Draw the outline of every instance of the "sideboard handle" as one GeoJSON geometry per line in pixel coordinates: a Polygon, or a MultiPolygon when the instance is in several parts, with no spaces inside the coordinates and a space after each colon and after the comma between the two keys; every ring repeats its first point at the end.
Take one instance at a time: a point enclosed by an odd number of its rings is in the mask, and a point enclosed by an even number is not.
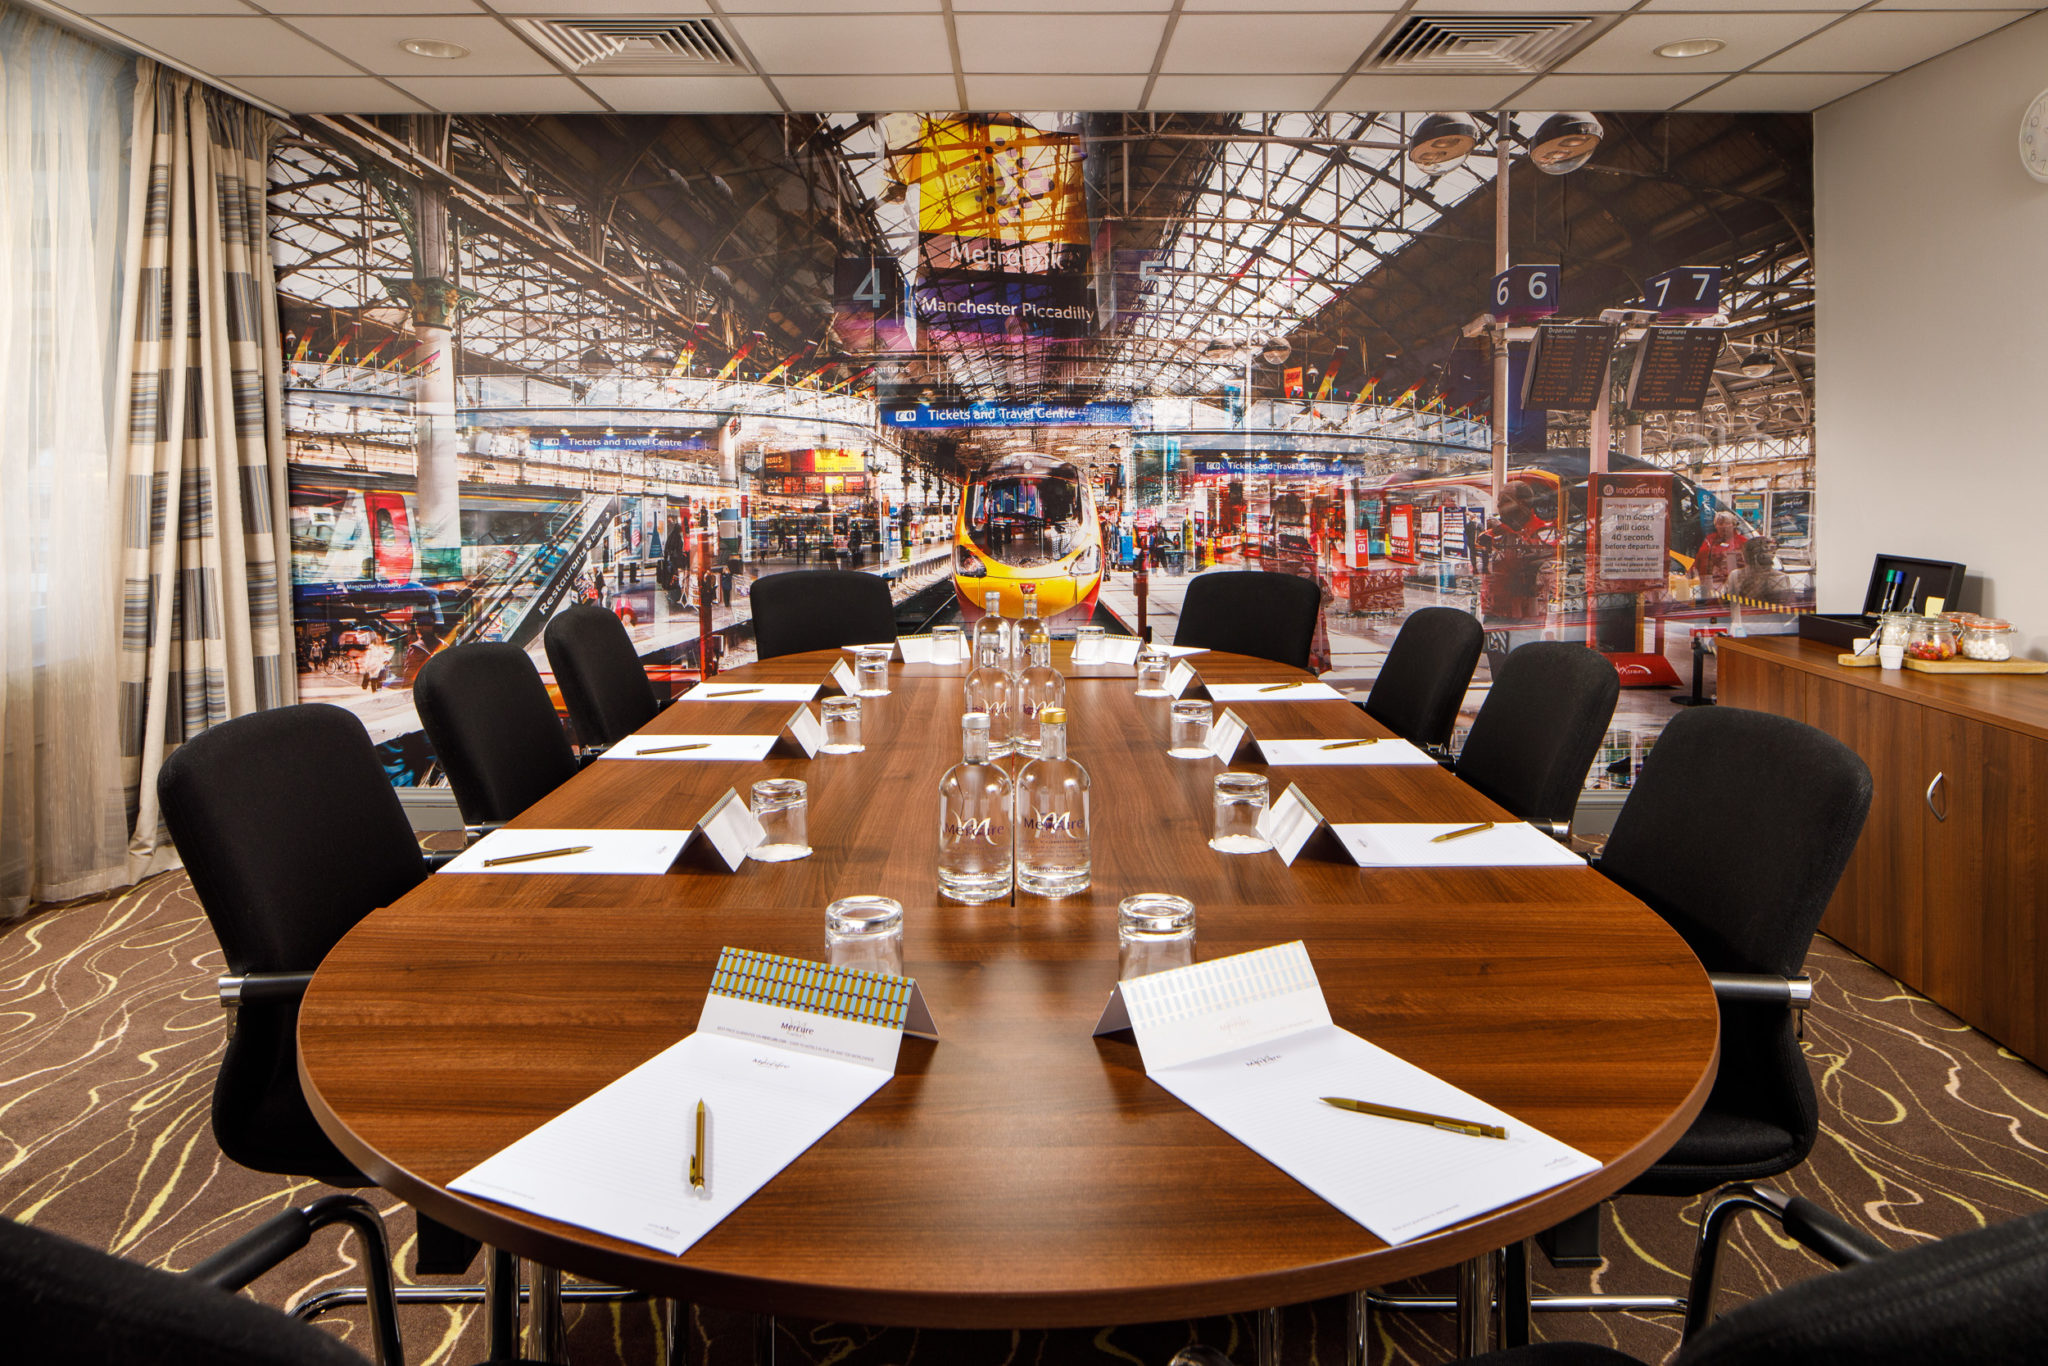
{"type": "Polygon", "coordinates": [[[1925,795],[1926,804],[1931,814],[1939,821],[1945,822],[1947,818],[1947,805],[1944,791],[1942,806],[1937,808],[1935,801],[1936,792],[1942,789],[1945,781],[1945,773],[1938,772],[1927,787],[1925,795]]]}

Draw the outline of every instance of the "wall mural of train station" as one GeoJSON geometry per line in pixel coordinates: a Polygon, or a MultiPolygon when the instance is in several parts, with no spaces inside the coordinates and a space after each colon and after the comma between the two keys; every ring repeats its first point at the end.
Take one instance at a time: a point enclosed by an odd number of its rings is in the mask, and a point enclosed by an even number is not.
{"type": "Polygon", "coordinates": [[[681,676],[751,656],[747,585],[779,569],[833,564],[887,577],[905,630],[978,616],[990,591],[1015,615],[1028,585],[1061,632],[1087,619],[1168,637],[1190,576],[1253,567],[1313,577],[1325,592],[1317,662],[1332,682],[1361,697],[1407,613],[1448,603],[1485,620],[1491,661],[1526,639],[1581,639],[1613,657],[1628,689],[1593,785],[1624,785],[1718,631],[1781,631],[1813,597],[1811,127],[1805,116],[1536,113],[1513,114],[1201,115],[301,117],[273,160],[273,226],[286,348],[294,585],[302,695],[361,713],[402,785],[435,780],[408,691],[421,662],[450,643],[505,639],[534,652],[552,613],[588,601],[616,611],[653,667],[681,676]]]}

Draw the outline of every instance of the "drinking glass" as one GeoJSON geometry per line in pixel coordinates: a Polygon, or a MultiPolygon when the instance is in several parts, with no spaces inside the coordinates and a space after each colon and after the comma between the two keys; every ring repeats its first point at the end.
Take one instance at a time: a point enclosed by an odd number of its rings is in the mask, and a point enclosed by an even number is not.
{"type": "Polygon", "coordinates": [[[1195,933],[1195,909],[1188,899],[1168,893],[1141,893],[1123,898],[1118,907],[1119,965],[1120,980],[1187,965],[1192,962],[1195,933]]]}
{"type": "Polygon", "coordinates": [[[898,976],[903,974],[902,907],[897,900],[882,895],[858,895],[834,900],[826,910],[826,943],[829,962],[836,967],[856,968],[898,976]]]}
{"type": "Polygon", "coordinates": [[[1237,771],[1226,771],[1216,775],[1214,786],[1214,825],[1209,847],[1223,853],[1244,854],[1268,851],[1272,846],[1259,829],[1259,823],[1269,804],[1269,780],[1262,774],[1237,771]]]}
{"type": "Polygon", "coordinates": [[[765,779],[753,783],[751,791],[751,811],[765,831],[764,838],[748,855],[753,860],[767,862],[789,861],[808,857],[812,851],[807,839],[807,789],[804,781],[796,779],[765,779]]]}
{"type": "Polygon", "coordinates": [[[1137,663],[1137,680],[1136,695],[1143,697],[1162,697],[1168,695],[1165,680],[1168,669],[1168,657],[1162,652],[1149,645],[1141,649],[1137,663]]]}
{"type": "Polygon", "coordinates": [[[1072,661],[1077,664],[1099,662],[1106,638],[1106,628],[1099,625],[1081,625],[1076,630],[1072,661]]]}
{"type": "Polygon", "coordinates": [[[938,666],[955,666],[965,662],[964,634],[958,625],[942,625],[933,627],[931,634],[932,645],[931,662],[938,666]]]}
{"type": "Polygon", "coordinates": [[[856,694],[865,698],[889,695],[888,667],[893,654],[893,645],[865,645],[857,648],[856,694]]]}
{"type": "Polygon", "coordinates": [[[1207,740],[1213,717],[1213,706],[1208,700],[1190,699],[1173,702],[1168,755],[1178,758],[1200,758],[1208,755],[1207,740]]]}
{"type": "Polygon", "coordinates": [[[834,697],[822,701],[824,740],[820,748],[822,753],[841,754],[861,752],[864,748],[861,737],[862,703],[858,697],[834,697]]]}

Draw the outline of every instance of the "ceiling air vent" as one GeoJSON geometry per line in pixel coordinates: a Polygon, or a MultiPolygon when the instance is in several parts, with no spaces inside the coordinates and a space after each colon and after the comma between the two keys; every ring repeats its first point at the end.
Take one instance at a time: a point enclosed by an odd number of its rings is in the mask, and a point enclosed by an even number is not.
{"type": "Polygon", "coordinates": [[[659,75],[728,74],[749,70],[732,43],[708,20],[589,18],[513,19],[513,24],[551,55],[579,74],[659,75]]]}
{"type": "Polygon", "coordinates": [[[1367,63],[1365,70],[1401,73],[1458,74],[1543,73],[1593,24],[1590,17],[1553,15],[1499,17],[1476,14],[1412,15],[1367,63]]]}

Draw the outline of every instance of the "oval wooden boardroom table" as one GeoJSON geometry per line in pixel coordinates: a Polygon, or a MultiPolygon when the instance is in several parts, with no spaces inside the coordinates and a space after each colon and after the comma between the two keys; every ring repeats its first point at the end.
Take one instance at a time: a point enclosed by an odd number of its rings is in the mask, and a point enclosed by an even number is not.
{"type": "MultiPolygon", "coordinates": [[[[599,761],[523,815],[516,826],[688,828],[717,794],[769,775],[809,781],[810,859],[659,877],[441,874],[356,926],[319,967],[299,1019],[300,1074],[319,1122],[352,1161],[394,1195],[484,1242],[552,1266],[674,1298],[745,1311],[926,1328],[1077,1327],[1247,1311],[1364,1289],[1484,1256],[1608,1197],[1670,1147],[1702,1106],[1717,1066],[1717,1010],[1705,973],[1681,939],[1646,907],[1585,867],[1362,870],[1351,865],[1209,851],[1213,761],[1167,757],[1168,702],[1135,697],[1128,668],[1069,677],[1070,751],[1093,775],[1094,886],[1075,898],[958,905],[936,895],[936,781],[958,757],[962,670],[894,664],[891,695],[866,701],[863,754],[758,763],[599,761]],[[692,1031],[722,945],[823,958],[823,907],[839,895],[881,891],[904,902],[906,971],[922,984],[942,1037],[904,1042],[896,1078],[679,1259],[446,1189],[459,1174],[692,1031]],[[1130,1037],[1090,1037],[1117,977],[1116,902],[1135,890],[1177,891],[1197,904],[1199,959],[1304,939],[1336,1022],[1601,1160],[1597,1173],[1440,1233],[1390,1247],[1148,1081],[1130,1037]]],[[[1506,814],[1435,765],[1273,768],[1274,793],[1295,780],[1332,821],[1478,821],[1506,814]]],[[[1347,737],[1385,733],[1350,703],[1262,701],[1238,707],[1257,735],[1347,737]]],[[[795,707],[737,702],[676,703],[648,731],[767,733],[795,707]]],[[[719,675],[718,683],[823,680],[838,651],[779,658],[719,675]]],[[[1207,683],[1307,677],[1264,660],[1207,653],[1192,658],[1207,683]]]]}

